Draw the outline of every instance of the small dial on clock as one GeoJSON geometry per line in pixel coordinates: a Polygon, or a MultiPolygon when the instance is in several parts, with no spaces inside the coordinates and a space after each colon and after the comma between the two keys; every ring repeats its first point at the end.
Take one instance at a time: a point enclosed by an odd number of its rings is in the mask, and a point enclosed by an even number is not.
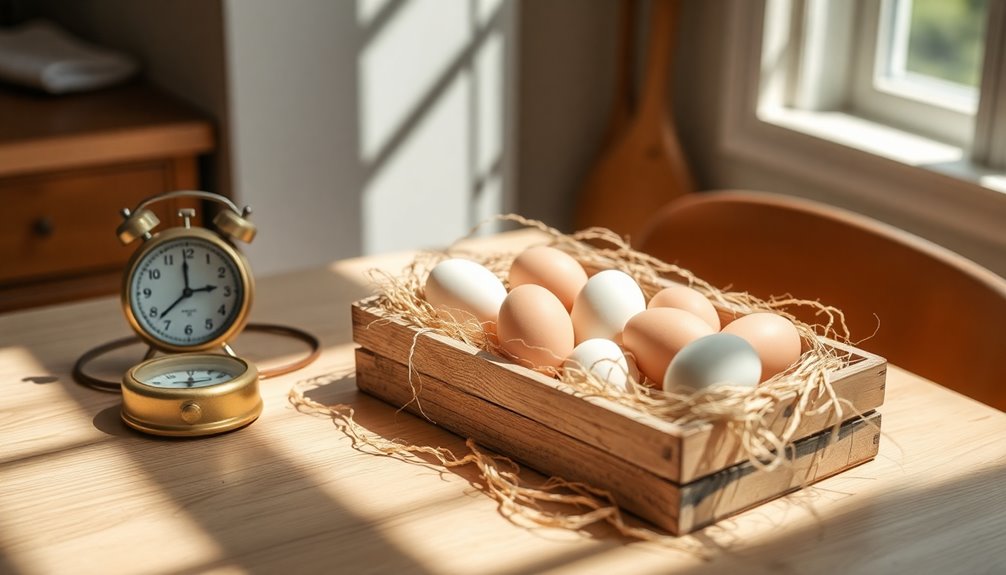
{"type": "Polygon", "coordinates": [[[238,318],[245,296],[245,291],[238,265],[228,253],[210,241],[196,237],[186,236],[163,242],[147,253],[136,264],[129,284],[131,310],[137,322],[149,335],[163,342],[178,346],[194,346],[213,340],[228,329],[238,318]]]}
{"type": "Polygon", "coordinates": [[[149,386],[164,388],[178,388],[182,389],[204,387],[224,383],[234,378],[234,374],[217,369],[194,368],[171,371],[151,377],[143,382],[149,386]]]}

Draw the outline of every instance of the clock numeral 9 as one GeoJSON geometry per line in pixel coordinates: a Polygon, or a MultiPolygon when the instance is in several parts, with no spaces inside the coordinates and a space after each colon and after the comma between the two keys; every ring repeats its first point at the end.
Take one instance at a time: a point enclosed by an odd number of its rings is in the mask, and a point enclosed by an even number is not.
{"type": "Polygon", "coordinates": [[[191,324],[187,324],[184,330],[185,335],[191,335],[193,332],[193,328],[191,324]]]}
{"type": "Polygon", "coordinates": [[[161,277],[160,270],[158,269],[151,269],[149,270],[148,271],[148,275],[149,279],[155,280],[160,278],[161,277]]]}
{"type": "Polygon", "coordinates": [[[149,288],[144,288],[142,291],[144,297],[148,299],[150,298],[152,294],[152,290],[149,288]]]}

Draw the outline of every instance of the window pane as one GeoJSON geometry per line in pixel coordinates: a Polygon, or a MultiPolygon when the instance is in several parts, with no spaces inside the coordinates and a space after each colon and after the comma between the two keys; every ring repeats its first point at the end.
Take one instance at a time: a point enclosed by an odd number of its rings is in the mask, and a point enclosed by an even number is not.
{"type": "Polygon", "coordinates": [[[985,20],[987,0],[912,0],[906,67],[907,71],[977,88],[979,82],[985,32],[985,20]]]}

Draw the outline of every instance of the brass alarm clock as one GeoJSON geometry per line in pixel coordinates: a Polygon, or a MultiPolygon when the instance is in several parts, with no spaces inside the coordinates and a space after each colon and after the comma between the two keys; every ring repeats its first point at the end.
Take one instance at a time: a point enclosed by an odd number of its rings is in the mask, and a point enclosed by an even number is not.
{"type": "Polygon", "coordinates": [[[73,366],[73,378],[82,384],[102,391],[123,392],[121,416],[125,423],[141,432],[171,436],[202,436],[232,430],[254,421],[263,410],[258,380],[289,373],[312,363],[320,354],[320,342],[310,333],[293,327],[271,324],[247,324],[254,293],[254,280],[247,260],[236,247],[235,242],[252,242],[257,228],[249,220],[250,208],[240,209],[226,197],[203,191],[173,191],[145,199],[134,210],[122,209],[124,220],[115,231],[122,242],[127,245],[139,239],[144,241],[128,262],[122,283],[121,302],[126,318],[140,340],[150,346],[143,361],[126,372],[120,382],[101,379],[86,373],[85,366],[91,361],[114,350],[137,343],[134,337],[122,338],[98,346],[84,353],[73,366]],[[259,371],[255,365],[237,356],[230,344],[244,329],[300,340],[311,348],[307,355],[289,363],[259,371]],[[182,225],[155,232],[161,222],[148,207],[155,202],[182,197],[211,201],[224,206],[213,219],[215,231],[194,226],[195,209],[178,210],[182,225]],[[157,352],[168,355],[155,357],[157,352]]]}
{"type": "Polygon", "coordinates": [[[247,324],[255,286],[247,259],[230,243],[235,240],[251,242],[257,229],[247,218],[251,210],[242,210],[222,196],[200,191],[179,191],[155,196],[141,203],[134,211],[123,210],[124,221],[117,230],[118,238],[126,245],[141,237],[145,242],[130,258],[123,279],[121,299],[126,318],[137,335],[151,347],[146,359],[122,376],[122,419],[130,426],[146,433],[174,436],[196,436],[218,433],[246,425],[257,418],[262,408],[256,367],[235,355],[229,344],[247,324]],[[184,225],[152,234],[160,221],[148,207],[153,202],[179,197],[193,197],[216,202],[225,206],[213,220],[219,233],[192,226],[193,208],[178,211],[184,225]],[[217,348],[229,355],[193,353],[217,348]],[[156,351],[178,354],[151,359],[156,351]]]}
{"type": "Polygon", "coordinates": [[[143,202],[133,211],[123,210],[124,221],[117,230],[118,238],[126,245],[142,237],[145,242],[129,260],[123,279],[121,299],[124,313],[135,332],[154,349],[170,352],[200,351],[218,347],[229,351],[228,344],[246,325],[254,293],[254,283],[247,260],[232,244],[233,239],[248,242],[254,238],[256,227],[247,219],[249,209],[239,210],[228,198],[200,191],[180,191],[156,196],[143,202]],[[217,202],[225,206],[213,220],[220,234],[190,225],[196,210],[184,209],[179,212],[184,224],[152,235],[160,220],[147,207],[150,203],[176,197],[194,197],[217,202]]]}

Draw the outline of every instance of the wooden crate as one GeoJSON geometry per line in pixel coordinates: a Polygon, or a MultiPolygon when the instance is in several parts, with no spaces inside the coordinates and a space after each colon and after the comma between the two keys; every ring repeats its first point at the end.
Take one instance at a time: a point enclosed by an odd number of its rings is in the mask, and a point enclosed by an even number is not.
{"type": "MultiPolygon", "coordinates": [[[[586,397],[558,381],[452,339],[431,332],[415,337],[416,329],[385,316],[371,298],[352,305],[354,340],[363,347],[356,354],[358,388],[395,406],[417,412],[408,375],[409,353],[415,339],[413,383],[420,387],[423,412],[437,424],[476,441],[548,475],[557,475],[608,490],[620,506],[675,534],[684,534],[874,458],[878,450],[880,417],[874,410],[883,403],[886,360],[838,343],[831,344],[850,354],[850,365],[833,374],[832,381],[837,395],[850,401],[856,412],[868,415],[859,419],[850,411],[833,443],[831,430],[836,422],[830,415],[805,417],[798,428],[791,464],[766,473],[747,461],[735,436],[719,425],[678,426],[599,397],[586,397]]],[[[771,416],[773,429],[780,430],[789,422],[793,402],[783,402],[771,416]]]]}

